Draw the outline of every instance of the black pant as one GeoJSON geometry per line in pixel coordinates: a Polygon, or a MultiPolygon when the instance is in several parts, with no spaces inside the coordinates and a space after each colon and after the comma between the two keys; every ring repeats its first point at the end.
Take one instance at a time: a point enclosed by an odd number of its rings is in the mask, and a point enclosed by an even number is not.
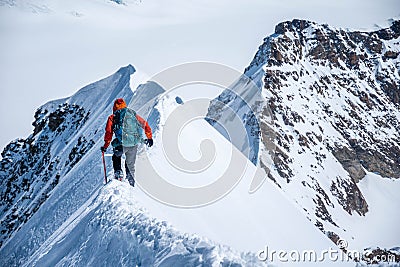
{"type": "Polygon", "coordinates": [[[137,150],[137,145],[132,147],[127,147],[119,146],[114,148],[113,151],[112,162],[113,160],[113,166],[114,172],[118,171],[122,171],[121,164],[121,158],[124,153],[126,157],[125,164],[126,177],[129,182],[133,187],[135,183],[134,177],[135,173],[135,165],[137,150]]]}

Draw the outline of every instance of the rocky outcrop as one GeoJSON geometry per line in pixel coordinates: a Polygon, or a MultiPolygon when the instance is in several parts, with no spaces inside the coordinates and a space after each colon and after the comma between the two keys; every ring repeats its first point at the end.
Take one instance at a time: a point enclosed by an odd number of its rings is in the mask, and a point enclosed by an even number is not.
{"type": "Polygon", "coordinates": [[[366,201],[361,192],[357,186],[354,181],[336,178],[336,181],[333,181],[331,185],[331,193],[335,196],[339,203],[344,209],[347,213],[348,212],[351,216],[354,211],[361,215],[365,215],[368,210],[368,205],[366,201]]]}
{"type": "Polygon", "coordinates": [[[2,154],[2,159],[0,162],[0,180],[1,188],[0,197],[1,201],[0,214],[2,214],[0,227],[1,235],[0,246],[6,238],[7,238],[34,214],[45,200],[48,198],[50,193],[58,183],[61,176],[66,174],[82,157],[86,151],[90,149],[94,144],[94,140],[85,140],[84,137],[79,137],[77,143],[73,138],[73,133],[84,126],[89,116],[89,112],[77,105],[70,105],[66,103],[51,111],[40,109],[35,113],[34,129],[33,134],[26,139],[19,139],[7,145],[2,154]],[[64,147],[68,141],[76,143],[69,152],[67,147],[66,152],[70,155],[69,160],[64,163],[62,158],[54,157],[53,147],[62,140],[64,140],[63,145],[64,147]]]}
{"type": "Polygon", "coordinates": [[[350,176],[356,183],[363,178],[366,174],[355,151],[346,147],[335,147],[332,152],[333,154],[336,158],[342,165],[344,169],[348,172],[350,176]]]}

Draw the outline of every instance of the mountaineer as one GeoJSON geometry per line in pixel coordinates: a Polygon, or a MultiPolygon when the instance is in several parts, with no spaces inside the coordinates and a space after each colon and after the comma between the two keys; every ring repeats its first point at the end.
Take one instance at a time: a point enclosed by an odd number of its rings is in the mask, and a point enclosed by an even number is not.
{"type": "Polygon", "coordinates": [[[124,153],[126,157],[125,166],[126,177],[132,187],[135,185],[135,181],[134,177],[135,173],[135,164],[138,145],[144,141],[150,148],[153,144],[152,131],[148,123],[133,110],[127,107],[126,103],[122,97],[115,100],[113,107],[113,114],[109,116],[106,124],[104,140],[104,144],[101,148],[101,152],[105,152],[109,145],[111,144],[113,148],[113,154],[112,159],[115,179],[122,180],[123,176],[123,172],[121,166],[121,158],[124,153]],[[147,139],[142,139],[142,129],[144,129],[147,139]],[[111,143],[112,137],[114,133],[115,137],[114,139],[111,143]]]}

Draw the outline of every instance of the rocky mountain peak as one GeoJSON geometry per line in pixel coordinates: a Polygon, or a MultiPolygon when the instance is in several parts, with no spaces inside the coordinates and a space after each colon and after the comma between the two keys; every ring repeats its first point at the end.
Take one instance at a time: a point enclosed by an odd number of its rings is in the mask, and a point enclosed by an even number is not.
{"type": "Polygon", "coordinates": [[[274,160],[276,172],[272,171],[271,176],[282,187],[281,179],[288,183],[300,178],[305,166],[300,164],[310,152],[316,163],[311,165],[304,181],[318,192],[314,201],[317,218],[336,224],[330,214],[328,206],[334,206],[332,199],[336,199],[343,209],[350,214],[354,212],[362,215],[368,212],[368,202],[357,187],[357,183],[369,172],[377,173],[383,177],[400,178],[400,111],[399,98],[400,94],[399,21],[394,21],[390,28],[370,32],[350,31],[302,20],[294,20],[278,24],[275,29],[275,34],[265,39],[263,44],[251,65],[257,65],[263,57],[263,86],[276,120],[278,152],[274,160]],[[326,170],[329,157],[333,157],[350,178],[326,170]],[[332,177],[329,188],[323,189],[319,187],[322,177],[332,177]],[[308,181],[311,177],[314,185],[308,181]]]}
{"type": "Polygon", "coordinates": [[[117,72],[118,73],[122,74],[122,75],[126,74],[127,75],[132,75],[136,70],[131,64],[127,64],[129,65],[120,68],[117,72]]]}
{"type": "MultiPolygon", "coordinates": [[[[274,123],[271,127],[260,123],[261,140],[258,164],[268,172],[268,177],[280,188],[296,201],[319,229],[334,241],[333,237],[350,239],[354,238],[346,226],[346,216],[363,216],[370,212],[369,201],[363,194],[358,185],[367,174],[379,175],[382,179],[400,178],[400,47],[399,28],[400,20],[393,21],[389,28],[365,32],[340,29],[304,20],[295,20],[278,23],[273,34],[266,37],[245,72],[261,89],[271,108],[274,123]],[[268,145],[268,132],[274,127],[276,149],[273,158],[265,152],[268,145]]],[[[234,102],[226,104],[234,109],[234,102]]],[[[262,113],[259,121],[264,120],[262,113]]]]}
{"type": "MultiPolygon", "coordinates": [[[[398,129],[398,119],[392,115],[398,113],[400,92],[399,87],[398,33],[399,21],[394,21],[390,28],[372,32],[346,31],[302,20],[287,21],[277,25],[275,31],[276,36],[265,40],[269,45],[262,44],[259,51],[263,51],[266,45],[270,49],[264,54],[266,73],[264,80],[264,87],[277,97],[287,84],[288,79],[286,75],[292,76],[293,82],[301,88],[305,86],[300,83],[306,77],[319,78],[308,87],[326,100],[327,94],[333,93],[346,102],[348,106],[346,110],[350,113],[343,115],[335,114],[340,119],[334,123],[335,127],[347,141],[346,148],[335,150],[334,154],[343,164],[357,182],[364,174],[361,165],[370,171],[381,173],[385,177],[400,177],[398,158],[399,152],[398,147],[389,144],[383,145],[382,142],[388,142],[384,138],[379,141],[373,133],[357,138],[352,138],[348,126],[352,123],[362,131],[368,127],[365,118],[370,117],[374,110],[388,114],[384,117],[380,116],[374,117],[377,128],[381,127],[394,129],[398,129]],[[346,91],[355,96],[360,104],[353,102],[339,94],[346,91]],[[378,147],[379,153],[366,152],[367,144],[374,144],[378,147]],[[275,68],[284,66],[285,70],[290,66],[297,66],[289,72],[283,72],[275,68]],[[365,112],[364,117],[360,117],[359,109],[365,112]],[[388,112],[388,104],[394,112],[388,112]],[[310,63],[312,68],[306,67],[310,63]],[[355,118],[357,122],[351,123],[355,118]],[[344,157],[347,161],[343,162],[344,157]]],[[[334,114],[330,109],[331,101],[327,101],[323,108],[328,116],[334,114]]],[[[288,118],[293,117],[288,113],[284,122],[290,124],[288,118]]],[[[261,55],[256,55],[255,60],[257,66],[261,55]]],[[[397,131],[397,136],[392,142],[399,144],[397,131]]],[[[272,103],[272,107],[277,108],[276,103],[272,103]]]]}
{"type": "Polygon", "coordinates": [[[293,19],[295,20],[282,22],[275,26],[275,34],[285,34],[285,32],[294,32],[301,31],[307,28],[313,24],[312,22],[305,20],[293,19]]]}

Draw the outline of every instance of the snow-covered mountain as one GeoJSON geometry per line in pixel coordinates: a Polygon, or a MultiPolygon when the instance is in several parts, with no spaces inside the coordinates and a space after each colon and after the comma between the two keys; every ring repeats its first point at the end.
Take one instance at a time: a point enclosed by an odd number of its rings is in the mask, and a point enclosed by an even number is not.
{"type": "MultiPolygon", "coordinates": [[[[35,112],[34,131],[29,137],[12,142],[3,150],[0,165],[1,192],[0,215],[1,229],[0,266],[154,266],[252,266],[265,265],[256,256],[267,245],[273,249],[321,252],[333,246],[339,238],[346,240],[350,249],[362,250],[369,248],[372,253],[381,253],[398,245],[399,201],[398,193],[399,121],[398,83],[399,23],[395,21],[390,29],[366,33],[346,31],[306,21],[296,20],[279,24],[274,34],[265,39],[245,74],[258,86],[260,95],[267,99],[271,110],[257,108],[257,100],[246,106],[228,91],[222,93],[217,99],[233,109],[243,118],[251,146],[245,153],[249,164],[240,181],[226,196],[211,204],[196,208],[182,209],[160,203],[138,187],[132,188],[125,182],[114,181],[104,186],[101,156],[99,149],[103,142],[104,126],[115,98],[122,97],[149,122],[154,131],[155,145],[151,148],[141,147],[137,163],[137,182],[152,179],[143,162],[145,156],[172,182],[190,186],[197,185],[193,175],[179,173],[168,165],[164,155],[162,134],[170,114],[186,105],[185,99],[173,94],[164,94],[164,89],[154,82],[141,83],[139,74],[131,64],[122,68],[112,75],[81,89],[71,97],[48,102],[35,112]],[[252,162],[267,170],[269,179],[254,194],[249,194],[249,185],[256,169],[252,162]],[[271,144],[276,150],[269,155],[271,144]]],[[[230,139],[235,146],[205,120],[201,120],[187,126],[181,133],[179,145],[182,153],[192,159],[199,157],[199,142],[204,139],[213,140],[218,153],[209,171],[214,174],[220,172],[230,158],[229,153],[241,155],[242,139],[230,139]]],[[[207,121],[227,120],[224,107],[214,105],[218,101],[211,101],[207,121]]],[[[246,95],[247,81],[239,81],[230,89],[246,95]]],[[[212,175],[200,174],[200,182],[207,183],[212,175]]],[[[108,175],[112,178],[111,161],[107,160],[108,175]]],[[[328,262],[323,264],[345,264],[349,262],[328,262]]]]}
{"type": "MultiPolygon", "coordinates": [[[[274,33],[265,39],[245,73],[259,87],[262,94],[268,101],[274,122],[272,127],[263,122],[269,119],[269,113],[259,115],[259,123],[247,124],[248,129],[258,128],[261,132],[261,143],[255,143],[254,151],[260,151],[256,164],[266,170],[270,179],[303,210],[308,219],[335,243],[340,239],[347,240],[350,249],[362,250],[368,247],[393,248],[399,245],[400,231],[398,227],[400,220],[399,211],[400,164],[400,21],[394,19],[390,28],[367,32],[339,29],[303,20],[294,20],[277,24],[274,33]],[[270,143],[272,130],[275,134],[273,150],[270,143]]],[[[208,115],[210,122],[217,121],[221,124],[226,124],[223,114],[228,107],[240,112],[233,90],[222,93],[214,102],[227,103],[222,107],[211,102],[208,115]]],[[[249,113],[245,114],[242,119],[245,125],[249,113]]]]}

